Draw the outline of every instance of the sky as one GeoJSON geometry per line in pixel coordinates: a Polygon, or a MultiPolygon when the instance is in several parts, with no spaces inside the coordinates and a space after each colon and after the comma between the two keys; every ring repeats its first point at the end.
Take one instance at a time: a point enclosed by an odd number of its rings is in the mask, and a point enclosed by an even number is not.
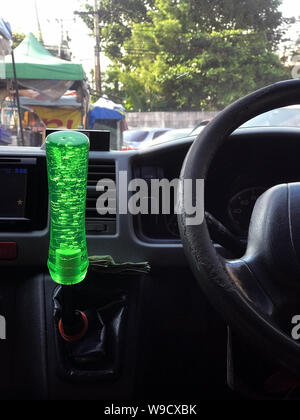
{"type": "MultiPolygon", "coordinates": [[[[41,23],[42,32],[44,43],[48,45],[58,45],[60,40],[61,32],[61,24],[58,20],[62,19],[64,28],[69,34],[72,41],[70,45],[73,55],[73,61],[81,63],[88,74],[93,67],[94,57],[94,40],[89,34],[89,30],[80,17],[74,15],[74,10],[82,10],[81,5],[84,0],[36,0],[39,18],[41,23]]],[[[34,0],[0,0],[0,16],[10,23],[13,31],[21,32],[26,34],[32,32],[37,36],[38,30],[34,0]]]]}
{"type": "MultiPolygon", "coordinates": [[[[58,44],[60,39],[60,23],[56,20],[63,19],[64,28],[68,31],[72,41],[70,45],[73,55],[73,60],[82,64],[88,74],[93,67],[94,53],[94,43],[93,39],[89,34],[89,30],[79,17],[74,16],[73,12],[80,9],[83,0],[36,0],[39,16],[41,23],[43,37],[46,44],[58,44]]],[[[14,31],[38,34],[35,10],[35,0],[0,0],[0,16],[10,22],[14,31]]],[[[284,0],[281,9],[285,17],[300,17],[300,2],[297,0],[284,0]]],[[[298,34],[295,29],[289,35],[296,39],[298,34]]],[[[104,56],[102,62],[105,69],[108,63],[104,56]]],[[[93,0],[84,0],[87,2],[93,4],[93,0]]]]}
{"type": "Polygon", "coordinates": [[[282,12],[285,17],[299,17],[300,15],[300,3],[296,0],[283,0],[281,8],[280,8],[282,12]]]}

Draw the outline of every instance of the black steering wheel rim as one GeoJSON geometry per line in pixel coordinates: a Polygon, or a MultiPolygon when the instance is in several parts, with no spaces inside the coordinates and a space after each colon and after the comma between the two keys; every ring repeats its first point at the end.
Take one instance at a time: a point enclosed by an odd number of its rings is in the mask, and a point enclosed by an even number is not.
{"type": "Polygon", "coordinates": [[[285,333],[252,303],[240,289],[237,283],[226,267],[226,262],[216,251],[209,234],[207,225],[205,221],[200,225],[189,225],[188,221],[191,215],[185,213],[184,202],[184,180],[206,179],[210,165],[217,152],[226,140],[236,129],[249,120],[261,114],[274,109],[300,103],[300,80],[290,80],[275,84],[259,90],[239,100],[222,111],[201,133],[191,148],[187,156],[182,169],[179,193],[179,226],[184,249],[193,272],[202,290],[227,321],[240,335],[259,346],[275,360],[294,373],[300,374],[300,345],[285,333]]]}

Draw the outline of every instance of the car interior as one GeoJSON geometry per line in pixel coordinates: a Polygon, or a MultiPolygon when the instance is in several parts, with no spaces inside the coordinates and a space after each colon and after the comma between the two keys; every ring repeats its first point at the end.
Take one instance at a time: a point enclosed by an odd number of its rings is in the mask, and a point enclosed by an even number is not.
{"type": "MultiPolygon", "coordinates": [[[[299,128],[271,127],[240,127],[252,118],[271,110],[299,103],[300,80],[289,80],[261,89],[230,105],[208,124],[195,140],[187,138],[136,151],[101,151],[92,149],[89,153],[85,216],[87,245],[90,265],[85,281],[72,287],[72,298],[67,298],[62,288],[51,279],[47,265],[50,236],[50,207],[47,168],[46,147],[0,147],[0,313],[6,325],[1,327],[0,354],[0,399],[143,400],[193,401],[206,400],[298,399],[300,386],[299,342],[290,335],[297,322],[299,287],[300,203],[299,128]],[[178,194],[179,211],[172,207],[171,214],[117,214],[98,215],[97,200],[104,192],[97,187],[99,180],[104,178],[120,184],[120,174],[126,172],[129,180],[139,178],[150,184],[152,179],[181,179],[178,194]],[[186,179],[205,181],[205,217],[202,224],[191,225],[184,205],[186,179]],[[88,331],[76,341],[64,340],[59,320],[71,300],[74,307],[89,318],[88,331]],[[116,265],[103,267],[99,257],[111,256],[116,265]]],[[[117,206],[123,190],[117,188],[117,206]]]]}

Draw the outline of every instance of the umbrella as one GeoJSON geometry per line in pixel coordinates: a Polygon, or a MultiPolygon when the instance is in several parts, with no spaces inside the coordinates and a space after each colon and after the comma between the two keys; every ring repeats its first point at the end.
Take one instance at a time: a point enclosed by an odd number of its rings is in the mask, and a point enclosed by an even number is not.
{"type": "Polygon", "coordinates": [[[93,127],[96,120],[124,120],[125,117],[119,112],[111,109],[105,108],[96,107],[90,111],[89,114],[89,121],[90,127],[93,127]]]}

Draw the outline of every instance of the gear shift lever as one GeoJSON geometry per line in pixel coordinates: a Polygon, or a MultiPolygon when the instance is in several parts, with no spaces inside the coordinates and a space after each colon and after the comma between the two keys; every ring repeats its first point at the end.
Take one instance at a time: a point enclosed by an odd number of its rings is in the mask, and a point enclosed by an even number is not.
{"type": "Polygon", "coordinates": [[[85,215],[89,146],[89,140],[84,134],[70,131],[56,132],[48,136],[46,140],[46,149],[50,203],[51,230],[48,266],[51,277],[55,283],[62,285],[63,291],[63,301],[62,318],[59,324],[60,335],[67,341],[74,342],[83,337],[87,330],[88,321],[85,315],[74,308],[72,296],[74,285],[81,283],[85,279],[89,264],[86,241],[85,228],[85,215]]]}

